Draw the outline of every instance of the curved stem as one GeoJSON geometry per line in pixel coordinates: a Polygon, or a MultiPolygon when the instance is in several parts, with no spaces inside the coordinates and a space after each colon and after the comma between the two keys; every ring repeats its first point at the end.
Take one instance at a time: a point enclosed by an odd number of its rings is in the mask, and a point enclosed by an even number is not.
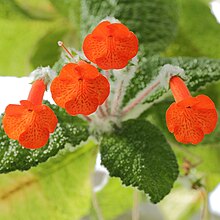
{"type": "Polygon", "coordinates": [[[133,109],[137,105],[144,100],[146,96],[154,90],[160,83],[160,81],[156,81],[156,82],[144,91],[142,91],[144,92],[138,95],[140,96],[138,96],[128,105],[122,110],[122,114],[123,116],[133,109]]]}
{"type": "Polygon", "coordinates": [[[107,116],[106,115],[104,111],[102,106],[99,106],[98,111],[99,112],[101,117],[103,118],[107,116]]]}
{"type": "Polygon", "coordinates": [[[83,117],[86,121],[91,122],[92,120],[89,116],[85,115],[83,115],[83,117]]]}

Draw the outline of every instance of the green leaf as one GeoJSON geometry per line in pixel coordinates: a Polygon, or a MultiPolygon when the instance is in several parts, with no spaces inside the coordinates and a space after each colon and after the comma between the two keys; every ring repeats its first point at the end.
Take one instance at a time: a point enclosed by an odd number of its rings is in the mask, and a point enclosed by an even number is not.
{"type": "Polygon", "coordinates": [[[69,22],[75,27],[79,27],[80,19],[80,11],[81,1],[79,0],[62,0],[64,1],[56,0],[49,0],[56,10],[63,16],[67,18],[68,18],[69,22]]]}
{"type": "Polygon", "coordinates": [[[122,181],[126,186],[131,185],[149,194],[151,201],[155,203],[159,202],[163,197],[169,193],[178,175],[178,165],[174,154],[172,150],[160,130],[150,123],[146,121],[134,120],[130,120],[123,123],[121,129],[116,129],[114,133],[103,137],[101,144],[101,149],[102,163],[109,171],[111,176],[120,177],[122,181]]]}
{"type": "Polygon", "coordinates": [[[51,158],[48,162],[40,165],[27,172],[15,172],[8,174],[1,175],[0,190],[0,205],[2,209],[0,213],[0,219],[9,220],[15,219],[18,220],[52,220],[56,219],[61,220],[79,220],[89,212],[91,204],[91,173],[93,172],[97,151],[97,147],[91,141],[88,144],[72,152],[68,151],[63,152],[55,158],[51,158]]]}
{"type": "Polygon", "coordinates": [[[30,57],[30,61],[34,68],[36,68],[40,66],[49,66],[47,65],[53,66],[60,56],[60,49],[57,44],[58,41],[62,39],[65,34],[66,34],[67,30],[63,29],[61,30],[57,30],[53,31],[51,30],[44,36],[38,41],[36,48],[31,58],[30,57]],[[49,48],[51,49],[46,49],[44,48],[49,48]]]}
{"type": "Polygon", "coordinates": [[[141,46],[147,54],[151,54],[160,52],[164,50],[172,41],[176,33],[177,28],[178,16],[178,5],[176,0],[141,0],[137,1],[129,0],[92,0],[88,1],[84,0],[82,2],[82,35],[83,37],[91,31],[100,21],[108,16],[112,16],[118,19],[123,23],[129,27],[138,37],[141,46]]]}
{"type": "Polygon", "coordinates": [[[102,214],[105,220],[109,220],[116,219],[117,216],[119,216],[126,211],[131,209],[133,204],[133,195],[134,191],[135,190],[130,187],[126,187],[122,186],[119,179],[117,178],[110,178],[108,184],[101,191],[96,193],[98,203],[102,214]],[[113,201],[117,201],[118,202],[113,202],[113,201]]]}
{"type": "MultiPolygon", "coordinates": [[[[162,66],[166,64],[171,64],[175,66],[178,66],[184,69],[187,77],[186,83],[190,91],[194,92],[210,83],[220,80],[220,60],[215,59],[201,58],[163,58],[156,57],[148,59],[142,57],[140,61],[140,66],[139,68],[127,89],[125,97],[123,101],[124,105],[130,101],[138,92],[147,87],[147,85],[157,77],[162,66]]],[[[150,94],[146,101],[148,103],[152,102],[156,100],[166,93],[166,90],[160,86],[150,94]]]]}
{"type": "MultiPolygon", "coordinates": [[[[36,50],[35,47],[40,39],[50,30],[57,27],[57,23],[43,21],[29,20],[10,20],[0,19],[0,28],[1,32],[0,39],[0,75],[7,75],[12,76],[10,75],[23,76],[29,74],[33,69],[30,60],[33,53],[36,50]]],[[[45,46],[44,53],[47,49],[47,46],[45,46]]],[[[56,49],[57,44],[53,45],[56,49]]],[[[43,56],[40,53],[39,56],[43,56]]]]}
{"type": "Polygon", "coordinates": [[[181,4],[180,16],[179,23],[179,31],[178,36],[172,45],[170,46],[165,54],[171,56],[204,56],[214,58],[220,58],[220,46],[218,37],[215,37],[220,35],[220,26],[213,14],[211,13],[210,4],[210,0],[206,1],[202,0],[188,1],[190,0],[180,0],[181,4]]]}
{"type": "Polygon", "coordinates": [[[0,3],[0,18],[11,19],[29,19],[31,18],[29,14],[24,10],[20,7],[19,8],[19,4],[17,4],[15,0],[1,0],[0,3]]]}
{"type": "Polygon", "coordinates": [[[9,139],[5,133],[2,126],[0,128],[0,143],[1,141],[0,150],[0,173],[7,173],[16,170],[27,170],[34,166],[36,166],[40,163],[47,161],[51,157],[56,155],[59,151],[65,147],[66,143],[70,143],[74,147],[82,142],[87,140],[89,135],[88,128],[87,124],[81,119],[67,115],[65,112],[58,107],[54,105],[49,105],[53,110],[57,116],[60,122],[57,127],[54,133],[50,137],[47,145],[42,148],[33,150],[27,149],[22,147],[17,141],[9,139]]]}
{"type": "Polygon", "coordinates": [[[87,121],[83,120],[80,118],[76,116],[71,116],[67,113],[66,113],[65,109],[61,108],[56,105],[52,105],[47,101],[45,101],[45,105],[46,103],[55,113],[61,126],[64,130],[65,136],[67,138],[67,142],[71,144],[73,146],[80,144],[81,141],[86,141],[88,138],[90,134],[89,135],[88,125],[87,121]]]}

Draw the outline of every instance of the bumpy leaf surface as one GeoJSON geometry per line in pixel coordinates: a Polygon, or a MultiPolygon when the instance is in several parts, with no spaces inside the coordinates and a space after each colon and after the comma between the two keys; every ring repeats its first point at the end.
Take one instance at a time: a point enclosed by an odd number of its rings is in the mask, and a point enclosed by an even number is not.
{"type": "MultiPolygon", "coordinates": [[[[128,86],[126,94],[124,100],[124,105],[129,102],[130,99],[134,98],[137,93],[143,89],[147,87],[148,84],[158,76],[159,72],[163,65],[167,64],[171,64],[175,66],[178,66],[184,69],[187,77],[186,83],[190,91],[195,91],[203,87],[209,83],[215,82],[220,80],[220,60],[216,59],[198,58],[159,58],[161,57],[145,58],[144,57],[140,59],[140,65],[134,77],[131,81],[129,86],[128,86]]],[[[147,99],[146,102],[152,102],[156,100],[160,97],[167,92],[163,87],[159,86],[147,99]]]]}
{"type": "Polygon", "coordinates": [[[122,181],[126,186],[131,185],[149,194],[151,201],[155,203],[159,202],[163,197],[169,193],[178,175],[178,165],[174,154],[172,150],[160,130],[150,123],[146,121],[134,120],[130,120],[123,123],[121,129],[116,129],[114,134],[104,136],[101,143],[101,148],[102,164],[106,166],[109,171],[111,176],[120,177],[122,181]]]}
{"type": "Polygon", "coordinates": [[[84,0],[81,2],[82,6],[82,35],[83,37],[91,31],[101,20],[106,18],[106,16],[111,16],[116,18],[129,27],[137,36],[139,40],[141,46],[144,50],[146,54],[150,54],[160,52],[164,50],[172,41],[176,33],[178,18],[178,5],[176,0],[141,0],[137,1],[129,0],[84,0]]]}
{"type": "Polygon", "coordinates": [[[86,141],[89,135],[86,122],[76,117],[72,117],[66,114],[63,110],[58,107],[54,105],[50,105],[50,106],[58,117],[59,123],[54,133],[51,135],[47,145],[43,148],[32,150],[23,148],[17,141],[9,139],[5,133],[2,126],[0,128],[0,173],[5,173],[16,170],[27,170],[36,165],[40,163],[44,162],[49,158],[57,154],[60,150],[64,148],[66,143],[70,143],[73,147],[77,145],[82,141],[86,141]]]}

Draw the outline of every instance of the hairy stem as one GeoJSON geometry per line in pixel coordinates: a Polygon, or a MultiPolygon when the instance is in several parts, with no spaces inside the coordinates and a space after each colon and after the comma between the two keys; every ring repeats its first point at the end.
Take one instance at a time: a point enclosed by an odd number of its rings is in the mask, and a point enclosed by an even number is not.
{"type": "Polygon", "coordinates": [[[123,79],[118,85],[115,92],[115,96],[113,100],[112,109],[111,115],[112,113],[112,115],[116,115],[118,113],[121,102],[122,95],[122,91],[124,82],[123,79]]]}
{"type": "Polygon", "coordinates": [[[156,81],[156,82],[152,84],[149,88],[147,88],[141,93],[129,104],[122,110],[122,114],[123,116],[127,114],[129,112],[140,103],[145,99],[147,95],[149,95],[159,84],[160,86],[160,81],[156,81]]]}
{"type": "Polygon", "coordinates": [[[92,120],[89,116],[83,115],[83,117],[86,121],[91,122],[92,120]]]}
{"type": "MultiPolygon", "coordinates": [[[[110,113],[109,104],[109,98],[107,98],[104,104],[104,106],[106,110],[107,115],[111,114],[110,113]]],[[[107,69],[105,72],[105,75],[108,81],[109,81],[110,75],[109,71],[107,69]]]]}

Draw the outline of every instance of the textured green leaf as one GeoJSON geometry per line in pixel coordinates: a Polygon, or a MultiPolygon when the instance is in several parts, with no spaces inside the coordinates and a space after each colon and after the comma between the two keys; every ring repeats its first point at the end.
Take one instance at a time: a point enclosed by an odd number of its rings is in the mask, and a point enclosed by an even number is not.
{"type": "Polygon", "coordinates": [[[175,35],[177,27],[178,15],[178,5],[176,0],[138,0],[140,1],[126,0],[83,0],[82,3],[82,35],[83,37],[93,29],[100,21],[108,16],[113,16],[129,27],[138,37],[139,41],[142,46],[144,45],[144,49],[147,54],[157,53],[164,50],[169,44],[173,39],[175,35]]]}
{"type": "Polygon", "coordinates": [[[1,205],[0,219],[9,220],[55,220],[78,220],[80,219],[89,212],[91,204],[91,173],[93,172],[97,151],[97,147],[91,141],[88,144],[72,152],[64,150],[56,158],[52,158],[46,163],[40,165],[26,172],[17,172],[1,175],[0,188],[0,207],[1,205]]]}
{"type": "Polygon", "coordinates": [[[67,138],[67,142],[71,144],[73,146],[78,145],[81,141],[85,141],[87,140],[89,136],[88,123],[80,118],[76,116],[73,117],[66,113],[65,109],[61,108],[56,105],[52,105],[47,101],[44,103],[50,106],[50,107],[55,113],[57,117],[59,122],[64,129],[65,137],[67,138]]]}
{"type": "Polygon", "coordinates": [[[216,37],[220,35],[220,26],[213,14],[211,13],[210,4],[211,1],[197,0],[192,1],[188,0],[180,0],[181,4],[180,16],[179,23],[179,31],[178,36],[166,53],[166,55],[173,56],[203,56],[215,58],[220,58],[220,46],[218,37],[216,37]]]}
{"type": "MultiPolygon", "coordinates": [[[[136,94],[147,86],[151,81],[157,77],[159,72],[163,65],[167,64],[171,64],[175,66],[178,66],[184,69],[187,77],[186,83],[190,91],[195,91],[203,87],[209,83],[215,82],[220,80],[220,60],[215,59],[199,58],[161,58],[155,57],[150,59],[142,58],[140,61],[140,66],[139,68],[127,89],[127,91],[124,100],[124,105],[129,102],[130,99],[134,98],[136,94]]],[[[146,102],[152,102],[156,100],[167,92],[163,87],[159,87],[147,98],[146,102]]]]}
{"type": "Polygon", "coordinates": [[[150,195],[151,202],[158,203],[163,197],[169,193],[178,175],[178,167],[175,156],[162,133],[153,125],[146,121],[134,120],[130,120],[123,123],[121,129],[116,129],[114,134],[104,136],[101,143],[101,149],[102,163],[106,166],[109,171],[111,176],[120,177],[122,181],[126,186],[131,185],[141,190],[150,195]]]}
{"type": "Polygon", "coordinates": [[[76,117],[72,117],[68,115],[62,110],[58,107],[54,105],[49,106],[53,109],[58,118],[60,123],[58,125],[54,133],[50,137],[48,144],[44,147],[39,149],[32,150],[24,148],[20,145],[17,141],[9,139],[1,126],[0,131],[0,173],[5,173],[10,172],[16,170],[27,170],[34,166],[38,165],[40,163],[45,162],[49,158],[57,154],[60,150],[64,148],[66,143],[70,143],[73,147],[77,145],[82,141],[86,141],[89,135],[87,125],[83,120],[76,117]]]}

